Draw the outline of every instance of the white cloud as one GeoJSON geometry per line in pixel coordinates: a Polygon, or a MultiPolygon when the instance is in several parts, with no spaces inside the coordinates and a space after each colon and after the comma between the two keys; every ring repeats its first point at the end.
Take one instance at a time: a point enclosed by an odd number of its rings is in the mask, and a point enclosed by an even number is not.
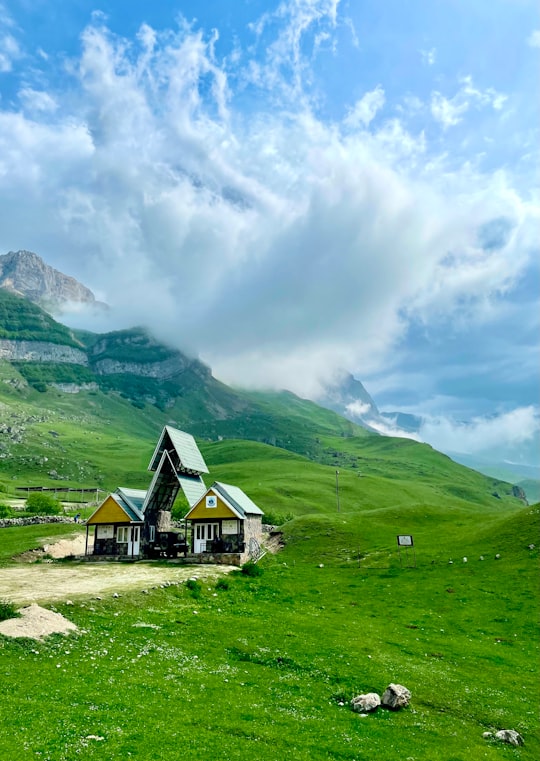
{"type": "Polygon", "coordinates": [[[440,122],[444,128],[457,125],[462,119],[462,115],[468,110],[469,106],[468,102],[464,101],[456,101],[455,97],[452,101],[437,92],[432,93],[431,108],[432,114],[436,121],[440,122]]]}
{"type": "Polygon", "coordinates": [[[423,440],[428,442],[441,451],[450,451],[471,454],[481,454],[494,449],[498,443],[504,442],[505,446],[509,447],[532,441],[538,434],[540,427],[540,408],[533,406],[519,408],[490,417],[477,417],[466,423],[460,423],[448,418],[434,417],[426,419],[421,428],[420,435],[423,440]]]}
{"type": "Polygon", "coordinates": [[[532,47],[540,47],[540,30],[533,30],[527,40],[528,45],[532,47]]]}
{"type": "Polygon", "coordinates": [[[427,65],[431,66],[435,63],[436,57],[436,48],[432,48],[428,50],[421,50],[420,53],[423,62],[427,65]]]}
{"type": "Polygon", "coordinates": [[[29,111],[51,112],[57,109],[58,105],[52,96],[46,92],[34,90],[33,88],[27,87],[23,87],[18,94],[20,100],[29,111]]]}
{"type": "Polygon", "coordinates": [[[469,75],[461,79],[461,87],[453,98],[447,98],[437,91],[432,92],[431,103],[431,111],[433,118],[441,124],[444,129],[456,125],[462,121],[464,115],[469,109],[490,106],[495,110],[501,110],[508,97],[504,94],[500,93],[492,88],[488,88],[482,91],[475,87],[469,75]]]}
{"type": "Polygon", "coordinates": [[[336,29],[339,0],[282,0],[274,11],[264,13],[260,20],[250,25],[260,43],[265,45],[265,65],[254,64],[246,73],[247,78],[268,89],[274,98],[276,92],[292,101],[304,100],[304,80],[309,77],[309,59],[321,49],[321,43],[330,39],[329,30],[336,29]],[[266,39],[265,34],[269,29],[275,33],[271,40],[266,39]],[[311,45],[311,54],[306,55],[305,45],[311,45]]]}
{"type": "Polygon", "coordinates": [[[367,127],[373,120],[380,109],[384,106],[385,98],[384,91],[379,84],[375,89],[366,93],[357,101],[344,120],[344,124],[348,127],[355,129],[362,127],[367,127]]]}
{"type": "Polygon", "coordinates": [[[0,38],[0,73],[5,73],[11,71],[14,61],[21,57],[22,54],[17,40],[10,33],[4,33],[0,38]]]}

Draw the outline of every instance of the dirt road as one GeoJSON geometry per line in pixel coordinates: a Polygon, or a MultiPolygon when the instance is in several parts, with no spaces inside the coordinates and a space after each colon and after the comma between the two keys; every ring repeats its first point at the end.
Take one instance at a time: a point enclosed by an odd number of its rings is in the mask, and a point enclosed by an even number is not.
{"type": "Polygon", "coordinates": [[[169,566],[161,568],[141,563],[126,565],[115,563],[106,564],[87,563],[79,565],[52,565],[40,564],[34,565],[22,564],[18,567],[0,568],[0,597],[18,604],[65,600],[79,597],[106,596],[132,589],[148,589],[166,582],[177,582],[185,580],[192,576],[200,578],[214,577],[232,570],[230,566],[169,566]]]}

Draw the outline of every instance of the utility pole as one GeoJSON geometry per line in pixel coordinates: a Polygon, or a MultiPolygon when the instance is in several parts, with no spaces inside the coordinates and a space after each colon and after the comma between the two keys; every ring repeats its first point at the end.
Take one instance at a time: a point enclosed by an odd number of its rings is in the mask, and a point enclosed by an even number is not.
{"type": "Polygon", "coordinates": [[[337,512],[340,512],[339,487],[339,483],[338,479],[339,475],[339,470],[336,470],[336,494],[337,508],[337,512]]]}

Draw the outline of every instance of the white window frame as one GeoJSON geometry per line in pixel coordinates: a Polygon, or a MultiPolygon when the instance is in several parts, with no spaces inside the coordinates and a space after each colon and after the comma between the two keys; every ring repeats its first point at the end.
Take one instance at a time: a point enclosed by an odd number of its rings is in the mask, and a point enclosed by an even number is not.
{"type": "Polygon", "coordinates": [[[127,544],[129,540],[129,532],[130,526],[117,526],[117,534],[116,539],[117,543],[127,544]]]}
{"type": "Polygon", "coordinates": [[[149,541],[151,542],[155,542],[155,539],[156,529],[155,525],[150,525],[149,528],[149,541]]]}

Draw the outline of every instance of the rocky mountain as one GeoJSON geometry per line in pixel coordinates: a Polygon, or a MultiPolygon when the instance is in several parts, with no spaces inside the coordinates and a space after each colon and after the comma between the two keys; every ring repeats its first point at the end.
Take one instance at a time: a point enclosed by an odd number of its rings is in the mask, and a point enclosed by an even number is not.
{"type": "Polygon", "coordinates": [[[331,385],[327,385],[322,395],[318,396],[316,401],[320,406],[334,411],[351,421],[371,431],[377,431],[380,427],[384,428],[386,424],[374,401],[361,382],[349,373],[343,372],[338,381],[331,385]]]}
{"type": "Polygon", "coordinates": [[[22,250],[15,252],[11,251],[4,255],[0,255],[0,287],[24,296],[32,302],[53,313],[59,312],[64,305],[76,303],[99,308],[105,306],[96,300],[92,291],[73,278],[62,273],[47,264],[36,254],[29,251],[22,250]]]}
{"type": "Polygon", "coordinates": [[[96,334],[84,331],[73,331],[56,321],[41,308],[24,297],[0,288],[0,360],[11,362],[30,386],[42,391],[51,386],[74,393],[81,389],[98,388],[119,391],[136,403],[149,402],[166,407],[176,395],[180,386],[211,377],[211,371],[200,361],[159,343],[142,328],[137,328],[104,334],[96,334]]]}

